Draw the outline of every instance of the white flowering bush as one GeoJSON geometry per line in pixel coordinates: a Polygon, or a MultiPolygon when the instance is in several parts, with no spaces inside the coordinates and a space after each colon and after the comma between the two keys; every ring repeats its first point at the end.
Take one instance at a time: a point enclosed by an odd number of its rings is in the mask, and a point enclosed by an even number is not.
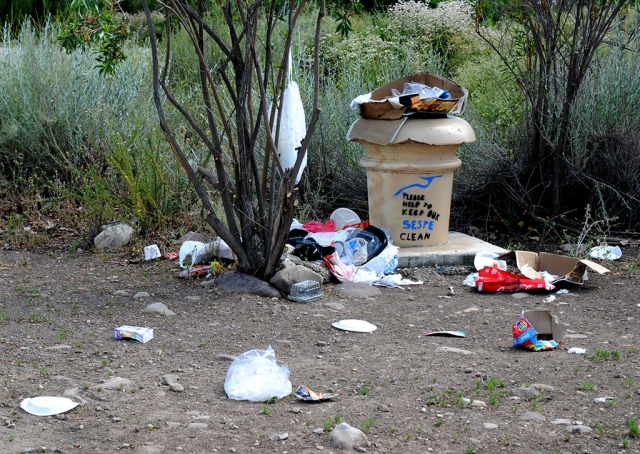
{"type": "Polygon", "coordinates": [[[325,35],[321,40],[321,53],[325,67],[331,71],[334,70],[340,71],[347,67],[352,68],[356,66],[363,67],[377,67],[387,64],[395,57],[395,45],[386,41],[369,29],[361,33],[351,33],[348,39],[340,40],[338,34],[325,35]]]}
{"type": "Polygon", "coordinates": [[[452,73],[454,68],[460,64],[460,59],[471,46],[475,38],[473,31],[473,6],[469,0],[454,0],[439,3],[436,8],[430,8],[427,3],[411,0],[402,0],[389,9],[387,23],[382,32],[387,41],[397,41],[401,43],[412,42],[413,47],[423,53],[430,49],[434,50],[447,60],[447,70],[452,73]]]}

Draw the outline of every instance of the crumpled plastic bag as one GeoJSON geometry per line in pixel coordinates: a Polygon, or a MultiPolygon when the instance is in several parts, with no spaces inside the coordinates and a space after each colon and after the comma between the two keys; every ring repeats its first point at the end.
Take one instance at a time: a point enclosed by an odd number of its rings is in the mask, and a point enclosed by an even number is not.
{"type": "Polygon", "coordinates": [[[232,362],[227,373],[224,385],[225,392],[230,399],[239,400],[247,400],[251,402],[263,402],[275,398],[282,398],[290,394],[292,390],[292,385],[289,379],[290,371],[286,365],[278,366],[274,351],[270,345],[267,350],[252,350],[242,353],[232,362]]]}
{"type": "Polygon", "coordinates": [[[235,260],[235,256],[229,246],[219,236],[213,243],[204,243],[196,241],[185,241],[180,248],[178,256],[180,267],[184,269],[191,268],[197,264],[208,264],[217,257],[231,260],[235,260]],[[189,266],[183,264],[188,256],[192,258],[189,266]]]}

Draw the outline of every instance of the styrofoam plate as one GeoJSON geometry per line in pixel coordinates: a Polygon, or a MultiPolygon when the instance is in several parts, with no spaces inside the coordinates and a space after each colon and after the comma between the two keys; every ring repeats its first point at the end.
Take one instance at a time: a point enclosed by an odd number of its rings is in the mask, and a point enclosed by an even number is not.
{"type": "Polygon", "coordinates": [[[20,407],[28,413],[38,416],[50,416],[66,412],[76,407],[79,403],[67,398],[62,397],[44,396],[39,396],[34,398],[26,398],[21,402],[20,407]]]}
{"type": "Polygon", "coordinates": [[[377,326],[363,320],[351,319],[343,320],[333,323],[332,326],[339,329],[348,331],[359,332],[371,332],[376,330],[377,326]]]}

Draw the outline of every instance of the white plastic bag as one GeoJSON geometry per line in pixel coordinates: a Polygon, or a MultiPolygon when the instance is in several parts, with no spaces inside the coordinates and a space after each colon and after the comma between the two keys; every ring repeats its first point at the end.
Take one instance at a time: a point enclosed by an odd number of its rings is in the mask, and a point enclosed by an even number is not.
{"type": "MultiPolygon", "coordinates": [[[[289,60],[288,85],[281,98],[282,114],[279,131],[277,145],[278,155],[284,169],[287,170],[293,168],[297,158],[298,150],[306,134],[306,128],[305,115],[298,84],[292,80],[291,61],[291,53],[289,53],[289,60]]],[[[307,163],[307,155],[305,153],[298,173],[295,180],[296,184],[299,183],[302,173],[307,163]]],[[[277,108],[272,133],[275,140],[278,114],[277,108]]]]}
{"type": "Polygon", "coordinates": [[[229,246],[219,236],[214,242],[205,244],[205,243],[194,241],[185,241],[182,245],[179,251],[179,264],[181,268],[186,269],[187,267],[184,263],[187,257],[191,256],[189,268],[190,268],[197,264],[207,264],[214,260],[217,257],[231,260],[235,260],[235,256],[229,246]]]}
{"type": "Polygon", "coordinates": [[[230,399],[239,400],[247,400],[251,402],[264,402],[275,397],[279,399],[289,395],[292,391],[292,386],[289,380],[290,370],[286,365],[278,366],[276,360],[275,353],[270,345],[267,350],[250,350],[239,355],[232,363],[227,373],[224,385],[225,392],[230,399]]]}
{"type": "Polygon", "coordinates": [[[613,246],[596,246],[591,249],[589,254],[591,258],[597,259],[610,260],[616,260],[621,258],[622,252],[619,246],[611,247],[613,246]]]}

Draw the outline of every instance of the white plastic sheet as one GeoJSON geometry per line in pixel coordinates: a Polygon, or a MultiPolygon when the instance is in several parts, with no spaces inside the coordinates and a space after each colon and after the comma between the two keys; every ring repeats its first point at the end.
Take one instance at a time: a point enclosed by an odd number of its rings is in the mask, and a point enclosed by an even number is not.
{"type": "Polygon", "coordinates": [[[608,260],[616,260],[621,258],[622,252],[619,246],[611,247],[613,246],[598,246],[591,249],[589,254],[591,258],[597,259],[608,260]]]}
{"type": "Polygon", "coordinates": [[[179,251],[179,266],[184,269],[192,267],[197,264],[207,264],[214,260],[216,257],[234,260],[235,256],[229,246],[219,236],[213,243],[204,243],[196,241],[185,241],[182,245],[179,251]],[[188,266],[184,264],[187,258],[190,257],[190,265],[188,266]]]}

